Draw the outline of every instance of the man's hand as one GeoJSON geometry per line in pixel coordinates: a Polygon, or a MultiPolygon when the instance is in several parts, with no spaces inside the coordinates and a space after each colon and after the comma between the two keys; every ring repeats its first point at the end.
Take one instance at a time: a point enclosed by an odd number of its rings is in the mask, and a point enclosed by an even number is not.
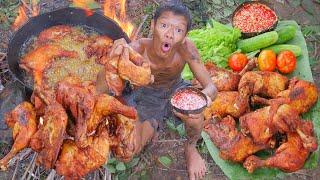
{"type": "Polygon", "coordinates": [[[189,39],[185,38],[185,39],[182,43],[178,48],[178,53],[181,55],[182,59],[188,62],[192,60],[199,61],[200,61],[200,56],[197,49],[193,43],[189,39]]]}
{"type": "Polygon", "coordinates": [[[123,51],[125,47],[129,47],[129,46],[125,39],[124,38],[120,38],[122,39],[115,40],[113,45],[111,49],[110,55],[110,59],[111,58],[122,55],[123,51]]]}

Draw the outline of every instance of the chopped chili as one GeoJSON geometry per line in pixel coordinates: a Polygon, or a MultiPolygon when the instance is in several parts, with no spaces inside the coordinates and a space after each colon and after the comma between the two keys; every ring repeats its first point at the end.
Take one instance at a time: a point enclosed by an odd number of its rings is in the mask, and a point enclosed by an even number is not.
{"type": "Polygon", "coordinates": [[[184,110],[194,110],[199,109],[205,106],[206,104],[206,100],[201,96],[195,92],[187,89],[187,90],[180,91],[175,94],[172,98],[171,100],[171,104],[175,107],[184,110]]]}
{"type": "Polygon", "coordinates": [[[257,3],[250,3],[242,6],[235,14],[233,18],[233,25],[238,28],[243,32],[245,33],[254,32],[261,32],[273,26],[273,25],[277,19],[277,17],[274,11],[267,6],[263,4],[257,3]]]}

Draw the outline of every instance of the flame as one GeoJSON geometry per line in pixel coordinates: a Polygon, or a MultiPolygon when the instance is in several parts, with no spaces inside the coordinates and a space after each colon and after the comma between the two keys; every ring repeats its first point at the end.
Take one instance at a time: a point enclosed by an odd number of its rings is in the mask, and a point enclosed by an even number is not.
{"type": "Polygon", "coordinates": [[[91,16],[93,13],[91,9],[89,8],[89,4],[95,1],[93,0],[73,0],[73,6],[84,9],[87,16],[91,16]]]}
{"type": "Polygon", "coordinates": [[[21,27],[28,19],[28,17],[26,13],[25,9],[23,5],[21,5],[20,7],[19,5],[18,14],[18,15],[15,20],[11,27],[14,31],[15,31],[21,27]]]}
{"type": "Polygon", "coordinates": [[[126,16],[126,0],[106,0],[103,7],[104,13],[104,15],[112,19],[118,23],[118,24],[128,36],[129,37],[131,37],[133,33],[134,27],[132,23],[130,22],[126,16]],[[119,1],[120,10],[119,14],[119,18],[117,17],[116,12],[116,1],[119,1]]]}

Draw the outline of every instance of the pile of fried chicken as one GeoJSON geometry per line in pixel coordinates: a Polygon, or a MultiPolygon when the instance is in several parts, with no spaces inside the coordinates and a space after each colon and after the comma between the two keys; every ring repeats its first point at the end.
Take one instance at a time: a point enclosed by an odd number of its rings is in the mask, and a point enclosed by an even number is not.
{"type": "Polygon", "coordinates": [[[117,98],[121,96],[126,80],[137,86],[143,86],[152,82],[151,70],[149,66],[140,55],[130,48],[124,51],[123,55],[116,57],[109,56],[113,42],[108,36],[97,36],[91,37],[77,33],[75,27],[64,25],[59,25],[47,29],[41,32],[35,42],[34,48],[23,56],[20,62],[21,67],[34,77],[34,89],[30,102],[23,102],[5,115],[5,121],[12,130],[14,142],[12,148],[8,154],[0,160],[0,168],[3,170],[7,169],[8,163],[15,155],[28,146],[38,153],[36,163],[48,169],[55,169],[58,174],[62,175],[67,179],[78,179],[95,170],[107,162],[110,152],[120,160],[128,161],[132,158],[135,149],[133,140],[134,134],[134,122],[137,118],[137,113],[135,109],[124,104],[117,98]],[[88,58],[94,57],[98,63],[104,66],[106,84],[108,88],[116,97],[96,91],[96,80],[82,81],[80,77],[70,75],[63,78],[52,89],[47,86],[48,79],[44,78],[44,74],[59,57],[78,57],[80,52],[67,50],[58,44],[66,36],[71,37],[75,43],[87,41],[87,46],[82,49],[88,58]]]}
{"type": "MultiPolygon", "coordinates": [[[[211,76],[213,82],[219,91],[211,106],[204,111],[206,123],[204,130],[209,134],[211,139],[220,151],[220,157],[225,160],[238,163],[242,163],[249,173],[253,173],[258,168],[266,167],[277,168],[285,172],[293,172],[301,169],[311,152],[316,151],[318,146],[316,138],[313,131],[313,124],[311,120],[303,120],[300,115],[309,111],[318,99],[318,92],[315,84],[295,77],[290,79],[276,72],[251,71],[236,73],[216,67],[213,63],[206,63],[205,65],[211,76]],[[275,153],[266,159],[262,159],[255,155],[258,151],[266,150],[275,149],[275,153]]],[[[195,79],[193,82],[194,86],[199,87],[199,83],[195,79]]]]}

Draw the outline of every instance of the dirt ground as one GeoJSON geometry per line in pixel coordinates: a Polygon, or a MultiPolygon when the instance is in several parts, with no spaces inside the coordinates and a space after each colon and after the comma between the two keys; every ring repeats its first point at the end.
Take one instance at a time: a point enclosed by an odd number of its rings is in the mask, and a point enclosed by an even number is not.
{"type": "MultiPolygon", "coordinates": [[[[170,131],[164,124],[164,129],[160,132],[158,140],[150,144],[139,157],[139,161],[137,165],[128,171],[129,173],[129,179],[187,179],[187,173],[185,163],[183,147],[183,143],[185,139],[180,137],[177,133],[170,131]],[[169,168],[162,165],[157,159],[162,156],[167,156],[171,158],[172,162],[169,168]]],[[[320,27],[320,4],[310,0],[305,1],[269,0],[270,5],[274,8],[281,19],[292,19],[297,21],[306,32],[306,37],[309,53],[313,76],[318,87],[320,88],[320,29],[316,29],[320,27]]],[[[150,15],[160,0],[128,0],[128,13],[137,27],[146,18],[146,22],[142,25],[139,37],[150,35],[148,29],[148,25],[151,19],[150,15]]],[[[21,161],[18,166],[12,166],[8,172],[0,172],[0,179],[12,179],[12,175],[16,173],[16,179],[20,179],[24,174],[25,170],[29,165],[33,158],[33,154],[29,154],[21,161]]],[[[207,162],[208,172],[206,179],[228,179],[218,166],[212,160],[207,152],[204,149],[202,155],[207,162]]],[[[284,179],[319,179],[320,175],[320,167],[312,170],[301,170],[289,175],[284,179]]],[[[65,0],[41,0],[41,13],[51,11],[58,8],[68,6],[69,2],[65,0]]],[[[223,12],[224,9],[234,9],[241,1],[205,0],[212,2],[217,3],[212,8],[218,12],[223,12]]],[[[11,32],[0,28],[0,51],[5,53],[9,39],[12,34],[11,32]]],[[[37,179],[34,177],[41,177],[42,180],[50,173],[42,169],[34,167],[36,170],[32,171],[39,174],[39,176],[30,176],[31,179],[37,179]]],[[[0,142],[0,158],[9,151],[9,145],[0,142]]],[[[100,170],[88,176],[87,179],[98,179],[103,176],[100,170]]],[[[226,24],[230,19],[230,13],[223,14],[218,17],[226,24]]],[[[117,172],[117,178],[127,180],[128,176],[124,176],[122,172],[117,172]]],[[[195,22],[200,22],[208,16],[203,16],[195,22]]],[[[191,4],[195,1],[183,1],[191,4]]]]}

